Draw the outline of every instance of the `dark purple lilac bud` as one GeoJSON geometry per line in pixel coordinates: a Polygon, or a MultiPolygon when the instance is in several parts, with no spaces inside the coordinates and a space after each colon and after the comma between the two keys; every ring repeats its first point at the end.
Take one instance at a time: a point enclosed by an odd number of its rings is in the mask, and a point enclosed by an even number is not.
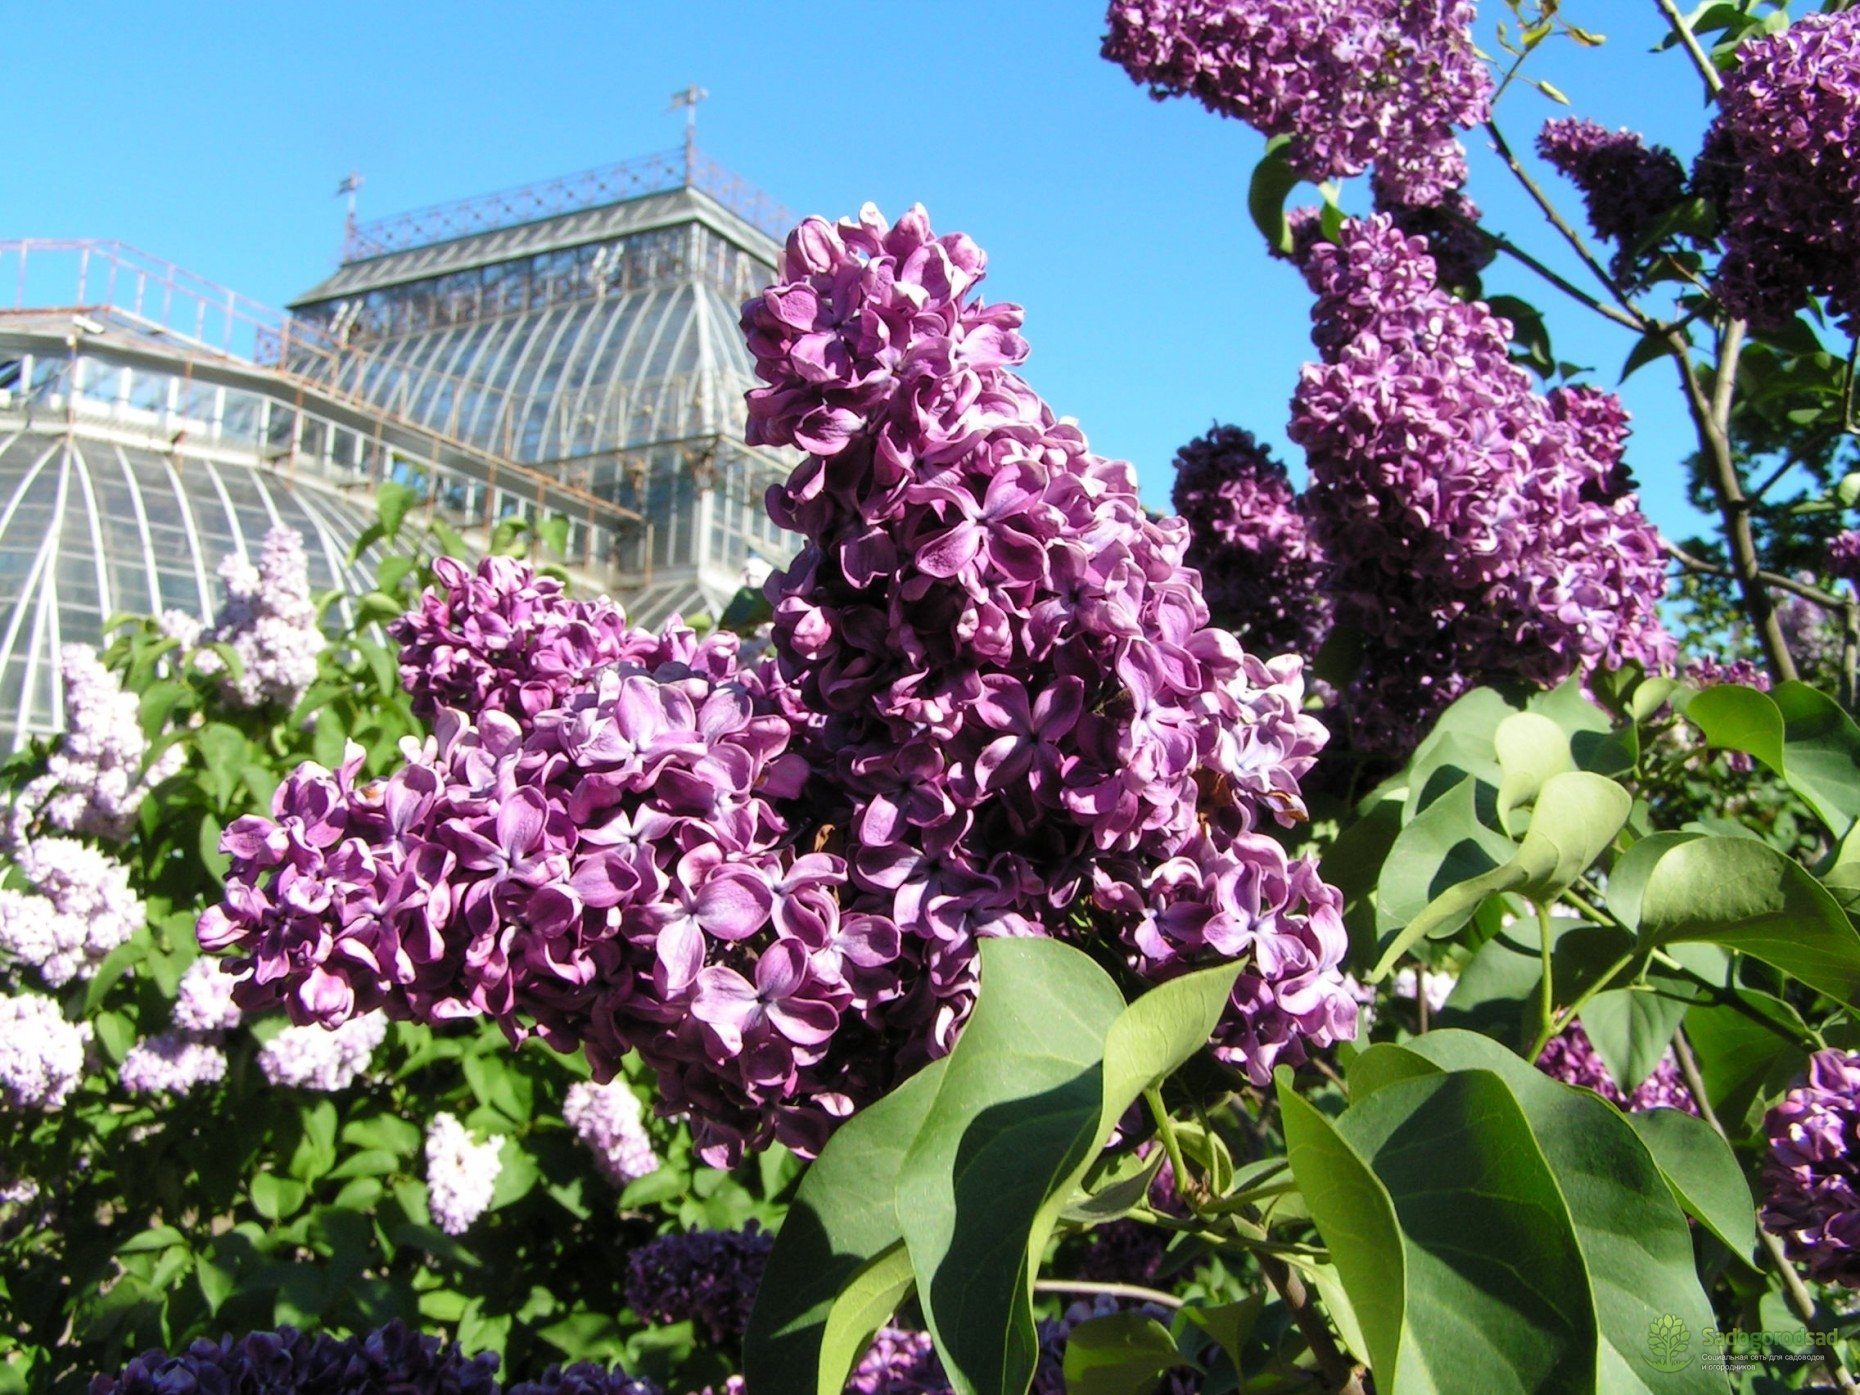
{"type": "Polygon", "coordinates": [[[702,1230],[664,1235],[633,1251],[628,1259],[625,1292],[627,1304],[640,1318],[657,1323],[690,1322],[712,1342],[733,1347],[742,1340],[774,1239],[753,1224],[741,1231],[702,1230]]]}
{"type": "Polygon", "coordinates": [[[118,1374],[93,1377],[89,1395],[498,1395],[497,1356],[487,1353],[469,1358],[437,1337],[413,1332],[397,1321],[367,1334],[343,1338],[305,1333],[291,1328],[197,1341],[176,1356],[153,1350],[131,1360],[118,1374]]]}
{"type": "Polygon", "coordinates": [[[1675,153],[1663,146],[1648,147],[1641,135],[1624,129],[1613,133],[1590,119],[1572,117],[1547,120],[1537,136],[1538,153],[1574,183],[1583,196],[1591,228],[1598,237],[1617,244],[1612,272],[1624,281],[1637,281],[1637,241],[1686,198],[1686,172],[1675,153]]]}

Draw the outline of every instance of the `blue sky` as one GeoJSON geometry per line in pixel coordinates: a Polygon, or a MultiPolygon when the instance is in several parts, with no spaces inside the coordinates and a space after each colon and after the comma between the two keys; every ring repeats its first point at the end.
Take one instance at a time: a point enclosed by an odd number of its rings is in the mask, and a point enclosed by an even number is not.
{"type": "MultiPolygon", "coordinates": [[[[1097,55],[1102,6],[1053,0],[816,1],[803,7],[725,0],[644,3],[239,5],[183,3],[17,6],[7,19],[7,173],[0,190],[0,236],[115,237],[274,306],[307,288],[333,268],[341,240],[340,177],[359,168],[364,219],[534,181],[677,145],[682,129],[667,95],[693,81],[710,89],[698,128],[705,151],[797,211],[848,215],[869,198],[890,216],[921,200],[940,230],[968,230],[992,255],[987,295],[1027,306],[1031,379],[1060,413],[1077,417],[1099,451],[1136,461],[1148,503],[1166,505],[1173,448],[1220,417],[1283,445],[1287,402],[1306,357],[1309,296],[1292,270],[1267,258],[1246,211],[1246,185],[1262,138],[1185,102],[1155,103],[1097,55]]],[[[1600,51],[1559,43],[1533,69],[1573,98],[1575,112],[1642,130],[1690,159],[1705,120],[1696,76],[1679,55],[1647,53],[1662,31],[1652,0],[1566,0],[1564,18],[1609,36],[1600,51]]],[[[1654,365],[1626,386],[1638,431],[1629,451],[1652,515],[1673,533],[1693,528],[1678,476],[1691,436],[1667,366],[1654,365]]],[[[1487,289],[1522,292],[1548,310],[1559,356],[1592,366],[1607,387],[1632,344],[1548,288],[1500,274],[1487,289]]],[[[1496,225],[1563,266],[1551,234],[1475,135],[1472,192],[1496,225]]],[[[1515,148],[1527,149],[1539,123],[1563,109],[1525,87],[1510,92],[1499,115],[1515,148]]],[[[1503,6],[1485,0],[1481,40],[1503,6]]],[[[1566,186],[1556,189],[1576,222],[1581,208],[1566,186]]]]}

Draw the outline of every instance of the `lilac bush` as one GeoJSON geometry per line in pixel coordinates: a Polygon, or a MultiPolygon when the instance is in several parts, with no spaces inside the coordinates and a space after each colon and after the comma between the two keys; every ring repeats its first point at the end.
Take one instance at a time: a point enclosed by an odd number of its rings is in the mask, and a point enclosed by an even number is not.
{"type": "MultiPolygon", "coordinates": [[[[257,565],[242,553],[229,556],[219,569],[227,599],[202,640],[227,644],[240,660],[239,676],[226,679],[230,700],[245,707],[293,706],[316,676],[318,655],[327,645],[310,592],[308,564],[301,537],[295,530],[279,524],[266,533],[257,565]]],[[[194,661],[203,671],[216,671],[221,661],[212,651],[202,651],[194,661]]]]}
{"type": "Polygon", "coordinates": [[[1765,1228],[1782,1239],[1789,1255],[1816,1281],[1860,1289],[1860,1127],[1860,1054],[1831,1049],[1813,1054],[1804,1081],[1789,1091],[1764,1120],[1769,1146],[1763,1175],[1768,1194],[1760,1214],[1765,1228]]]}
{"type": "Polygon", "coordinates": [[[1216,114],[1237,118],[1268,134],[1289,136],[1288,158],[1299,175],[1313,181],[1358,174],[1373,165],[1377,198],[1405,205],[1433,205],[1466,181],[1465,156],[1455,132],[1486,120],[1492,92],[1491,77],[1475,52],[1471,29],[1474,7],[1465,0],[1112,0],[1102,52],[1157,98],[1190,95],[1216,114]]]}
{"type": "Polygon", "coordinates": [[[88,844],[62,836],[39,837],[14,850],[13,859],[32,891],[0,890],[0,963],[34,970],[47,986],[56,988],[90,976],[105,958],[143,927],[145,905],[130,884],[130,869],[88,844]]]}
{"type": "Polygon", "coordinates": [[[1312,336],[1324,359],[1305,368],[1293,402],[1290,436],[1306,448],[1311,480],[1306,508],[1316,544],[1331,561],[1327,581],[1336,620],[1362,635],[1366,655],[1349,704],[1358,739],[1369,749],[1406,750],[1427,720],[1457,694],[1480,680],[1514,675],[1545,686],[1594,667],[1636,660],[1655,670],[1670,665],[1675,650],[1656,609],[1664,587],[1664,556],[1658,533],[1640,512],[1621,461],[1627,419],[1616,398],[1586,387],[1558,388],[1541,397],[1507,355],[1507,326],[1482,303],[1459,301],[1440,290],[1424,247],[1380,218],[1346,223],[1338,243],[1314,246],[1305,272],[1318,296],[1312,336]]]}
{"type": "Polygon", "coordinates": [[[138,697],[124,690],[118,677],[103,666],[94,649],[84,645],[65,645],[61,651],[60,675],[63,683],[65,728],[48,757],[44,773],[27,784],[16,799],[11,821],[15,840],[28,836],[26,829],[35,818],[58,830],[117,842],[128,836],[147,792],[173,772],[185,752],[172,747],[152,765],[148,765],[149,743],[141,727],[138,697]]]}
{"type": "Polygon", "coordinates": [[[1695,183],[1720,209],[1724,250],[1714,284],[1728,312],[1766,327],[1786,323],[1815,296],[1824,296],[1835,316],[1849,325],[1860,304],[1860,136],[1860,12],[1848,12],[1804,15],[1776,34],[1753,38],[1739,48],[1736,66],[1725,76],[1718,115],[1706,137],[1694,175],[1695,183]]]}
{"type": "Polygon", "coordinates": [[[1185,560],[1199,571],[1211,620],[1232,632],[1251,652],[1315,654],[1325,626],[1326,610],[1318,585],[1323,563],[1310,539],[1303,511],[1285,466],[1247,431],[1220,424],[1176,451],[1172,503],[1191,531],[1185,560]]]}

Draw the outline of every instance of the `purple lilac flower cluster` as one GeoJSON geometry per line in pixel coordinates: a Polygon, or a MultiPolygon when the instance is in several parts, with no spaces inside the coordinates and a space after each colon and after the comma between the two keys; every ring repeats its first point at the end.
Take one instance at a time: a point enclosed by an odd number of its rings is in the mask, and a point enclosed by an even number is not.
{"type": "Polygon", "coordinates": [[[1481,302],[1462,302],[1439,289],[1425,248],[1380,218],[1346,223],[1337,242],[1312,247],[1305,271],[1317,295],[1313,336],[1324,361],[1306,366],[1294,398],[1290,435],[1306,449],[1311,478],[1306,501],[1315,541],[1331,562],[1327,580],[1337,620],[1363,636],[1365,660],[1348,706],[1361,745],[1397,754],[1459,692],[1479,681],[1513,675],[1547,686],[1579,671],[1632,659],[1661,670],[1675,651],[1656,610],[1665,582],[1660,537],[1640,511],[1621,459],[1628,421],[1616,398],[1589,388],[1559,388],[1542,397],[1507,356],[1508,326],[1481,302]]]}
{"type": "Polygon", "coordinates": [[[1386,214],[1403,235],[1422,238],[1436,264],[1438,282],[1447,289],[1472,291],[1478,288],[1480,274],[1496,257],[1496,244],[1478,228],[1482,213],[1478,206],[1459,190],[1451,190],[1436,204],[1409,204],[1378,201],[1376,211],[1386,214]]]}
{"type": "Polygon", "coordinates": [[[47,760],[45,772],[22,789],[12,815],[15,840],[27,837],[29,825],[37,817],[56,829],[116,842],[128,836],[146,793],[178,769],[186,754],[177,746],[171,747],[145,771],[149,745],[141,727],[138,697],[124,691],[117,676],[103,666],[92,647],[73,644],[60,650],[66,727],[47,760]]]}
{"type": "Polygon", "coordinates": [[[622,663],[651,672],[674,661],[719,677],[730,668],[733,640],[725,634],[704,641],[675,626],[664,638],[628,626],[623,610],[604,599],[584,602],[567,598],[559,580],[538,575],[525,563],[505,557],[487,557],[474,572],[456,559],[440,558],[432,565],[440,587],[425,591],[416,609],[390,624],[388,633],[401,644],[400,673],[417,715],[432,719],[443,706],[474,714],[490,709],[519,718],[534,717],[582,692],[600,669],[622,663]]]}
{"type": "Polygon", "coordinates": [[[715,1344],[731,1346],[741,1342],[774,1239],[752,1223],[746,1229],[733,1231],[703,1230],[663,1235],[634,1250],[628,1258],[624,1292],[628,1306],[643,1319],[660,1323],[691,1322],[715,1344]]]}
{"type": "Polygon", "coordinates": [[[1760,1214],[1765,1228],[1782,1239],[1789,1255],[1817,1281],[1860,1289],[1860,1054],[1830,1049],[1812,1055],[1804,1082],[1791,1090],[1766,1118],[1769,1152],[1763,1176],[1769,1194],[1760,1214]]]}
{"type": "Polygon", "coordinates": [[[506,1389],[506,1395],[663,1395],[662,1387],[648,1379],[630,1376],[621,1367],[607,1368],[591,1362],[549,1366],[540,1378],[511,1384],[506,1389]]]}
{"type": "Polygon", "coordinates": [[[1612,270],[1617,278],[1635,282],[1644,253],[1636,245],[1661,217],[1675,209],[1686,197],[1686,171],[1676,155],[1665,146],[1649,147],[1641,135],[1625,129],[1614,132],[1587,118],[1568,117],[1548,120],[1540,130],[1536,142],[1539,155],[1574,183],[1583,195],[1590,225],[1597,237],[1617,244],[1612,270]]]}
{"type": "MultiPolygon", "coordinates": [[[[317,657],[327,645],[311,594],[307,558],[300,535],[282,524],[267,532],[256,567],[242,552],[227,557],[218,569],[227,597],[205,639],[229,645],[240,660],[240,676],[225,683],[230,700],[242,706],[293,705],[316,677],[317,657]]],[[[218,655],[205,650],[194,661],[202,672],[218,671],[218,655]]]]}
{"type": "Polygon", "coordinates": [[[1310,540],[1304,513],[1285,466],[1246,430],[1218,423],[1209,432],[1181,447],[1176,454],[1172,503],[1191,531],[1185,560],[1199,571],[1211,621],[1230,630],[1252,653],[1313,655],[1325,628],[1326,610],[1318,584],[1322,563],[1310,540]]]}
{"type": "Polygon", "coordinates": [[[232,997],[233,980],[218,960],[203,956],[188,967],[179,982],[169,1030],[131,1046],[119,1069],[119,1082],[126,1093],[179,1095],[225,1078],[229,1061],[220,1044],[223,1034],[240,1024],[243,1015],[232,997]]]}
{"type": "Polygon", "coordinates": [[[448,1235],[461,1235],[489,1208],[501,1168],[502,1135],[475,1142],[466,1128],[451,1112],[436,1113],[426,1131],[425,1148],[428,1205],[434,1224],[448,1235]]]}
{"type": "Polygon", "coordinates": [[[1262,1082],[1275,1062],[1350,1033],[1355,1009],[1341,990],[1339,901],[1308,859],[1290,860],[1259,825],[1304,816],[1297,784],[1324,739],[1320,723],[1304,714],[1301,661],[1249,657],[1230,633],[1210,627],[1195,575],[1184,569],[1186,526],[1144,514],[1129,465],[1093,455],[1077,427],[1060,421],[1010,366],[1025,357],[1020,308],[976,299],[986,256],[966,235],[935,236],[921,207],[889,226],[868,204],[857,221],[806,220],[790,237],[778,282],[744,307],[743,323],[762,386],[749,393],[749,440],[811,452],[768,502],[776,522],[806,539],[798,558],[768,581],[779,670],[806,710],[829,715],[814,741],[838,802],[813,815],[839,831],[849,870],[842,901],[896,926],[916,984],[886,1017],[907,1023],[911,1049],[941,1048],[970,1003],[978,936],[1113,932],[1140,974],[1162,978],[1215,959],[1247,958],[1216,1049],[1262,1082]]]}
{"type": "Polygon", "coordinates": [[[1849,322],[1860,310],[1860,163],[1860,10],[1804,15],[1778,34],[1757,37],[1744,44],[1719,96],[1719,114],[1707,134],[1694,174],[1695,186],[1719,207],[1724,250],[1715,287],[1728,311],[1763,327],[1784,324],[1814,296],[1825,296],[1838,319],[1849,322]]]}
{"type": "Polygon", "coordinates": [[[154,1349],[135,1358],[115,1375],[97,1375],[90,1384],[90,1395],[498,1395],[497,1355],[486,1353],[468,1359],[458,1347],[443,1345],[439,1338],[413,1332],[397,1321],[367,1334],[343,1338],[305,1333],[292,1328],[195,1342],[177,1356],[154,1349]]]}
{"type": "Polygon", "coordinates": [[[617,1078],[604,1084],[582,1081],[570,1086],[563,1103],[563,1118],[593,1155],[599,1171],[617,1188],[656,1171],[661,1164],[644,1127],[642,1102],[623,1078],[617,1078]]]}
{"type": "Polygon", "coordinates": [[[1827,566],[1830,573],[1838,578],[1860,587],[1860,530],[1849,530],[1839,533],[1829,544],[1827,556],[1827,566]]]}
{"type": "Polygon", "coordinates": [[[1665,1107],[1697,1115],[1697,1105],[1680,1076],[1678,1066],[1670,1048],[1652,1074],[1629,1094],[1620,1090],[1580,1023],[1575,1023],[1547,1043],[1536,1064],[1541,1071],[1567,1084],[1590,1089],[1621,1108],[1635,1112],[1665,1107]]]}
{"type": "Polygon", "coordinates": [[[83,1077],[86,1051],[93,1031],[88,1023],[67,1022],[54,999],[36,994],[0,995],[0,1106],[21,1110],[59,1110],[83,1077]]]}
{"type": "Polygon", "coordinates": [[[16,849],[15,862],[32,890],[0,889],[0,963],[32,968],[48,987],[61,987],[77,979],[89,978],[99,964],[145,924],[145,906],[130,885],[129,869],[92,846],[70,838],[49,836],[31,840],[16,849]]]}
{"type": "Polygon", "coordinates": [[[346,1089],[366,1070],[386,1034],[389,1019],[380,1011],[367,1011],[330,1028],[314,1022],[286,1027],[261,1046],[256,1062],[270,1084],[331,1094],[346,1089]]]}
{"type": "Polygon", "coordinates": [[[845,1386],[845,1395],[952,1395],[953,1389],[935,1351],[933,1340],[927,1332],[904,1330],[887,1326],[877,1331],[871,1346],[845,1386]]]}
{"type": "Polygon", "coordinates": [[[1474,8],[1470,0],[1112,0],[1102,53],[1158,98],[1191,95],[1216,114],[1238,118],[1271,136],[1290,136],[1288,155],[1297,174],[1314,182],[1360,173],[1373,164],[1377,198],[1406,205],[1434,204],[1466,181],[1465,155],[1455,133],[1488,117],[1493,84],[1470,34],[1474,8]]]}

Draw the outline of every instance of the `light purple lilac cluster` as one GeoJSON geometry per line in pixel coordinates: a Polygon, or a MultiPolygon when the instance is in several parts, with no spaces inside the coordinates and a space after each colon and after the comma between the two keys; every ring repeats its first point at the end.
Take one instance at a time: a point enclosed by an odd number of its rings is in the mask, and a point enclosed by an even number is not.
{"type": "Polygon", "coordinates": [[[256,1062],[267,1080],[275,1086],[304,1089],[321,1093],[335,1093],[349,1088],[367,1069],[374,1053],[384,1039],[389,1022],[384,1012],[369,1010],[330,1027],[314,1022],[283,1028],[260,1048],[256,1062]]]}
{"type": "Polygon", "coordinates": [[[662,637],[628,626],[624,612],[609,600],[579,601],[567,597],[559,580],[538,575],[524,562],[496,556],[483,559],[475,571],[453,558],[439,558],[432,564],[439,586],[424,592],[415,610],[389,624],[389,633],[401,645],[400,672],[416,714],[430,720],[444,707],[474,714],[493,709],[520,719],[535,717],[583,691],[600,669],[624,664],[650,672],[674,662],[721,677],[733,667],[734,640],[725,634],[703,641],[676,625],[662,637]]]}
{"type": "Polygon", "coordinates": [[[1565,1083],[1592,1090],[1619,1107],[1634,1112],[1660,1108],[1670,1108],[1697,1115],[1697,1105],[1680,1076],[1678,1065],[1670,1048],[1652,1074],[1629,1094],[1621,1091],[1580,1023],[1574,1023],[1547,1043],[1536,1064],[1546,1074],[1565,1083]]]}
{"type": "Polygon", "coordinates": [[[1481,209],[1459,190],[1451,190],[1438,203],[1410,204],[1377,201],[1376,211],[1387,215],[1395,227],[1406,236],[1423,238],[1435,263],[1439,285],[1460,292],[1473,293],[1480,287],[1479,275],[1496,257],[1496,242],[1480,229],[1481,209]]]}
{"type": "Polygon", "coordinates": [[[1715,288],[1728,311],[1763,327],[1785,324],[1815,296],[1824,296],[1837,318],[1851,323],[1860,305],[1860,105],[1860,11],[1803,15],[1782,31],[1743,43],[1719,97],[1719,114],[1707,134],[1694,175],[1696,187],[1719,206],[1724,249],[1715,288]]]}
{"type": "MultiPolygon", "coordinates": [[[[226,680],[229,699],[242,707],[293,706],[316,677],[317,658],[328,642],[320,627],[310,588],[307,556],[298,532],[280,524],[267,532],[256,567],[243,552],[228,556],[218,569],[227,597],[204,639],[229,645],[240,660],[240,676],[226,680]]],[[[216,672],[221,666],[218,654],[202,650],[194,661],[200,672],[216,672]]]]}
{"type": "Polygon", "coordinates": [[[1583,386],[1537,395],[1527,374],[1507,359],[1508,325],[1481,302],[1463,302],[1440,290],[1424,247],[1379,217],[1346,223],[1337,242],[1312,246],[1304,270],[1317,295],[1313,334],[1323,362],[1306,366],[1295,394],[1289,434],[1308,451],[1307,511],[1316,544],[1330,561],[1327,580],[1336,618],[1364,639],[1364,667],[1347,701],[1358,741],[1367,749],[1400,752],[1448,701],[1475,683],[1514,675],[1547,687],[1579,671],[1637,660],[1653,671],[1669,666],[1675,649],[1658,616],[1665,561],[1658,533],[1641,513],[1621,459],[1628,420],[1616,397],[1583,386]]]}
{"type": "Polygon", "coordinates": [[[14,861],[32,890],[0,889],[0,964],[33,969],[48,987],[61,987],[77,979],[87,979],[107,956],[145,924],[145,906],[131,886],[129,869],[94,847],[71,838],[48,836],[29,841],[15,849],[14,861]]]}
{"type": "Polygon", "coordinates": [[[494,1136],[482,1142],[475,1141],[464,1125],[451,1112],[437,1112],[427,1127],[425,1149],[428,1209],[435,1225],[448,1235],[461,1236],[490,1206],[501,1167],[502,1136],[494,1136]]]}
{"type": "Polygon", "coordinates": [[[771,577],[774,660],[741,667],[734,637],[628,631],[616,609],[578,610],[517,566],[450,569],[402,632],[410,683],[435,706],[435,735],[386,780],[361,780],[359,748],[336,772],[305,765],[279,786],[272,819],[245,818],[226,830],[227,900],[200,921],[202,946],[238,953],[243,1004],[285,1003],[296,1021],[333,1023],[372,1007],[426,1020],[485,1013],[516,1039],[533,1030],[561,1049],[585,1048],[600,1078],[637,1047],[671,1108],[690,1113],[707,1159],[774,1137],[804,1152],[819,1148],[836,1121],[948,1046],[972,999],[978,936],[1044,933],[1117,935],[1138,970],[1159,978],[1220,958],[1248,960],[1218,1048],[1260,1081],[1303,1046],[1349,1036],[1355,1013],[1337,974],[1345,943],[1336,893],[1259,828],[1304,816],[1297,784],[1324,736],[1303,706],[1299,661],[1249,658],[1230,634],[1209,628],[1180,523],[1147,519],[1129,466],[1099,459],[1005,366],[1023,355],[1018,309],[969,302],[983,256],[965,237],[935,238],[920,210],[898,224],[805,222],[791,239],[783,282],[745,308],[745,321],[765,384],[750,395],[750,438],[815,451],[770,501],[776,519],[810,537],[798,564],[771,577]]]}
{"type": "Polygon", "coordinates": [[[877,1020],[906,1030],[910,1051],[941,1050],[970,1003],[979,936],[1045,933],[1117,936],[1138,972],[1157,979],[1215,959],[1247,959],[1216,1050],[1262,1082],[1275,1062],[1350,1033],[1355,1009],[1341,989],[1338,899],[1308,859],[1290,860],[1260,826],[1304,817],[1297,780],[1313,763],[1324,732],[1304,711],[1300,661],[1249,657],[1230,633],[1210,627],[1196,577],[1183,566],[1188,529],[1144,514],[1129,465],[1101,458],[1010,369],[1026,355],[1018,306],[984,304],[974,295],[986,257],[966,235],[936,236],[920,207],[889,226],[869,204],[856,221],[806,220],[790,237],[777,283],[744,307],[743,325],[762,385],[749,393],[749,440],[810,452],[768,502],[775,522],[806,539],[797,559],[768,581],[779,671],[806,711],[827,716],[809,739],[829,787],[812,820],[835,828],[849,868],[841,902],[897,927],[911,991],[877,1020]]]}
{"type": "Polygon", "coordinates": [[[845,1386],[845,1395],[952,1395],[953,1390],[928,1333],[885,1326],[876,1333],[871,1346],[845,1386]]]}
{"type": "Polygon", "coordinates": [[[145,771],[150,745],[142,730],[138,697],[124,691],[117,676],[103,666],[91,646],[72,644],[61,648],[61,669],[66,727],[47,759],[45,772],[24,786],[17,799],[11,821],[15,839],[27,838],[34,819],[53,828],[117,843],[129,835],[146,793],[174,772],[185,759],[184,750],[172,745],[145,771]]]}
{"type": "Polygon", "coordinates": [[[93,1031],[88,1023],[67,1022],[55,1000],[29,993],[11,996],[0,993],[0,1104],[15,1110],[51,1111],[60,1109],[83,1077],[86,1051],[93,1031]]]}
{"type": "Polygon", "coordinates": [[[624,1292],[628,1306],[642,1319],[660,1323],[692,1322],[699,1332],[718,1345],[734,1347],[743,1337],[774,1240],[753,1223],[743,1230],[701,1230],[663,1235],[632,1251],[628,1258],[624,1292]]]}
{"type": "Polygon", "coordinates": [[[229,1059],[220,1044],[224,1033],[240,1024],[242,1014],[232,997],[233,980],[218,960],[202,956],[189,966],[179,981],[169,1030],[132,1046],[120,1066],[119,1083],[127,1093],[179,1095],[225,1078],[229,1059]]]}
{"type": "Polygon", "coordinates": [[[1760,1216],[1765,1229],[1781,1238],[1789,1255],[1816,1281],[1860,1288],[1860,1054],[1831,1049],[1812,1055],[1804,1082],[1790,1090],[1766,1118],[1769,1151],[1763,1175],[1768,1194],[1760,1216]]]}
{"type": "Polygon", "coordinates": [[[1537,135],[1537,150],[1544,159],[1574,183],[1583,196],[1591,228],[1598,237],[1617,244],[1612,267],[1615,277],[1631,284],[1639,279],[1646,252],[1637,243],[1661,218],[1683,203],[1687,193],[1686,171],[1676,155],[1665,146],[1648,146],[1640,134],[1624,129],[1612,133],[1592,119],[1571,117],[1548,120],[1537,135]]]}
{"type": "Polygon", "coordinates": [[[1323,564],[1310,539],[1301,503],[1283,463],[1250,433],[1238,427],[1216,424],[1209,432],[1177,450],[1172,503],[1191,531],[1185,561],[1197,569],[1212,622],[1232,631],[1251,653],[1314,655],[1324,630],[1328,613],[1318,584],[1323,564]]]}
{"type": "Polygon", "coordinates": [[[563,1106],[563,1117],[595,1159],[598,1170],[617,1188],[657,1171],[661,1162],[644,1127],[642,1102],[625,1080],[617,1077],[607,1083],[577,1082],[568,1089],[563,1106]]]}
{"type": "Polygon", "coordinates": [[[1468,0],[1111,0],[1102,52],[1157,98],[1192,96],[1216,114],[1237,118],[1271,136],[1290,136],[1288,156],[1297,174],[1314,182],[1360,173],[1373,164],[1373,183],[1380,201],[1410,205],[1434,204],[1466,181],[1465,154],[1455,132],[1487,120],[1493,84],[1471,36],[1474,5],[1468,0]]]}

